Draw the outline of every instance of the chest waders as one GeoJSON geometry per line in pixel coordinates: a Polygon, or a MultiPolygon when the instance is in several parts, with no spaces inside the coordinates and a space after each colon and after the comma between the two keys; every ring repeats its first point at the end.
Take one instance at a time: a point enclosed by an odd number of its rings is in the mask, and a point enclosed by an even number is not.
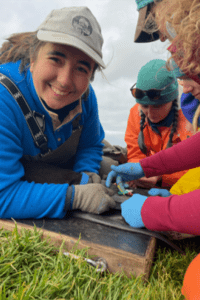
{"type": "Polygon", "coordinates": [[[6,88],[16,101],[20,107],[25,118],[27,124],[35,144],[40,150],[42,152],[35,156],[24,155],[21,160],[25,170],[25,174],[22,180],[26,180],[29,182],[33,181],[37,183],[60,183],[79,184],[83,175],[66,168],[66,164],[73,160],[73,158],[76,153],[83,125],[80,125],[79,122],[81,118],[81,115],[74,119],[72,123],[73,128],[72,131],[72,135],[59,147],[53,151],[48,148],[48,141],[47,137],[44,133],[45,123],[45,116],[36,112],[31,110],[28,104],[23,95],[15,84],[5,75],[0,73],[0,83],[6,88]]]}

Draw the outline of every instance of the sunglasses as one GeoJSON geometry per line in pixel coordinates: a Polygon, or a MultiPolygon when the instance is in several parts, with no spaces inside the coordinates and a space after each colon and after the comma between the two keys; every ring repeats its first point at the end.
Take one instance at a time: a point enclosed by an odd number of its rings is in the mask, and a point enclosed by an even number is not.
{"type": "Polygon", "coordinates": [[[175,82],[175,79],[165,87],[161,89],[155,89],[143,90],[136,88],[133,87],[137,84],[136,83],[132,86],[130,90],[131,90],[132,96],[136,98],[137,99],[142,99],[145,95],[152,100],[158,100],[160,98],[161,94],[162,90],[163,91],[173,83],[175,82]]]}

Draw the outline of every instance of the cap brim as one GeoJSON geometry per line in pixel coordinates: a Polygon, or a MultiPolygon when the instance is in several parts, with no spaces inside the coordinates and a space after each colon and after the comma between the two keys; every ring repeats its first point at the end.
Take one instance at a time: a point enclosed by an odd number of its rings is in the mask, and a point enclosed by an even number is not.
{"type": "Polygon", "coordinates": [[[99,65],[103,68],[106,68],[106,66],[100,56],[93,50],[83,42],[79,39],[73,36],[61,33],[55,32],[46,31],[42,30],[39,30],[37,33],[37,38],[40,40],[48,42],[55,43],[72,46],[82,51],[92,59],[99,65]]]}
{"type": "Polygon", "coordinates": [[[137,43],[145,43],[155,41],[159,39],[159,35],[158,32],[153,32],[155,33],[149,34],[147,33],[142,30],[144,26],[144,23],[146,18],[148,7],[148,5],[145,6],[139,10],[139,15],[137,24],[134,38],[134,42],[137,43]]]}

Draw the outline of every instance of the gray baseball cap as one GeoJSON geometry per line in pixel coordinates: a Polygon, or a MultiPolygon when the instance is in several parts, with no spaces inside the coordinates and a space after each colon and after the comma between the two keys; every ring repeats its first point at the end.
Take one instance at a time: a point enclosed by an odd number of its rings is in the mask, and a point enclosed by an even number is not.
{"type": "Polygon", "coordinates": [[[104,68],[106,67],[102,59],[102,51],[103,39],[100,26],[98,22],[94,16],[91,12],[87,7],[65,7],[65,8],[54,10],[50,13],[42,24],[38,27],[37,31],[37,39],[44,41],[72,46],[82,51],[90,57],[99,65],[104,68]]]}

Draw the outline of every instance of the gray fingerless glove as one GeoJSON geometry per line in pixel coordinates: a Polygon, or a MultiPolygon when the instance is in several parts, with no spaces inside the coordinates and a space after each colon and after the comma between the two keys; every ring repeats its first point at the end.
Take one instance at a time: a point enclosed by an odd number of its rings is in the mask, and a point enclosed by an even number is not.
{"type": "Polygon", "coordinates": [[[113,200],[111,196],[115,193],[112,190],[100,184],[89,184],[85,185],[80,185],[70,186],[68,189],[67,193],[65,209],[69,208],[69,203],[71,202],[72,207],[73,211],[74,209],[78,209],[82,211],[96,214],[100,214],[110,209],[111,208],[115,208],[116,205],[114,200],[113,200]]]}

